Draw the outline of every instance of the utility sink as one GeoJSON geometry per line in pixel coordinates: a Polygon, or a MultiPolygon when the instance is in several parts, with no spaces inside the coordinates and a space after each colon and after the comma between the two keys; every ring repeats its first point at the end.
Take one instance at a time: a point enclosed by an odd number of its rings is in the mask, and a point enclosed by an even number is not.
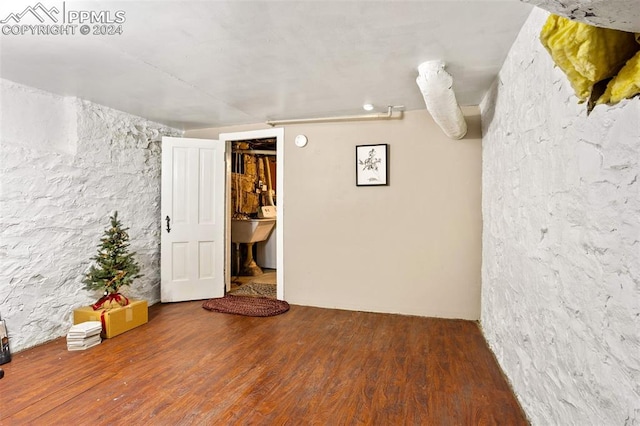
{"type": "Polygon", "coordinates": [[[269,236],[276,222],[276,218],[265,218],[261,219],[250,219],[248,220],[232,219],[231,228],[231,239],[233,243],[251,243],[265,241],[269,236]]]}

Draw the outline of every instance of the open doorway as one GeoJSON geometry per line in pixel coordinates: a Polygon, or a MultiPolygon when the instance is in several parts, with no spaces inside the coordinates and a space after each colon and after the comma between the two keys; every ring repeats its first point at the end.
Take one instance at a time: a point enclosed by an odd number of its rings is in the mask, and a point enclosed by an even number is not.
{"type": "Polygon", "coordinates": [[[231,141],[231,194],[230,198],[231,218],[231,285],[229,293],[234,295],[276,298],[277,278],[276,228],[277,222],[277,156],[276,137],[231,141]]]}
{"type": "Polygon", "coordinates": [[[230,294],[269,297],[284,300],[282,209],[283,211],[283,150],[284,130],[280,128],[247,132],[220,134],[220,141],[226,143],[226,189],[225,284],[226,292],[230,294]]]}

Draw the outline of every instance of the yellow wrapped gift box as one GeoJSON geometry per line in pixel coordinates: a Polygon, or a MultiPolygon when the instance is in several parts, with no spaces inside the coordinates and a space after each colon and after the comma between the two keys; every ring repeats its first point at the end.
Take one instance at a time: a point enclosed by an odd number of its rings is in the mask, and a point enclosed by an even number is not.
{"type": "Polygon", "coordinates": [[[118,308],[94,310],[91,306],[85,306],[74,310],[74,324],[77,324],[88,321],[101,321],[103,326],[102,337],[109,338],[116,336],[148,322],[148,308],[147,301],[143,300],[130,300],[130,304],[118,308]]]}

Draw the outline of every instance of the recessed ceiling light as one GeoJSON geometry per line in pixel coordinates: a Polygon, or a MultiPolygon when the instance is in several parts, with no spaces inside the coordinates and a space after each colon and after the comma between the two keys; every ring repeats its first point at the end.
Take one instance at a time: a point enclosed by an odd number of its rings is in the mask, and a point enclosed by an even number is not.
{"type": "Polygon", "coordinates": [[[372,111],[374,108],[375,107],[371,104],[364,104],[363,107],[364,110],[368,111],[372,111]]]}

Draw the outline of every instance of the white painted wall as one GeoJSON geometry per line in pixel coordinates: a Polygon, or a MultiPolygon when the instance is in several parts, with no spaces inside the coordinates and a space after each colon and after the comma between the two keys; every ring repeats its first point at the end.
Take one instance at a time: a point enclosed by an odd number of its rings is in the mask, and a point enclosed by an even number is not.
{"type": "MultiPolygon", "coordinates": [[[[454,318],[478,319],[480,311],[480,277],[481,227],[480,204],[481,149],[479,111],[473,107],[465,109],[470,131],[464,140],[456,141],[447,138],[425,110],[406,112],[404,120],[310,124],[285,127],[284,178],[285,195],[284,218],[284,296],[289,303],[312,306],[454,318]],[[383,187],[355,187],[355,145],[388,143],[390,147],[390,185],[383,187]],[[296,147],[293,140],[297,134],[305,134],[309,141],[305,148],[296,147]]],[[[185,136],[217,139],[219,133],[264,128],[263,124],[186,132],[185,136]]]]}
{"type": "Polygon", "coordinates": [[[579,105],[565,76],[554,65],[537,38],[548,13],[536,8],[523,28],[499,75],[498,81],[481,106],[483,126],[483,202],[482,325],[486,338],[511,382],[522,405],[534,425],[639,425],[640,420],[640,98],[626,101],[614,107],[598,106],[588,118],[585,105],[579,105]]]}
{"type": "Polygon", "coordinates": [[[117,209],[122,222],[130,228],[131,249],[136,252],[144,276],[131,288],[124,288],[125,295],[147,299],[151,304],[159,300],[160,189],[161,135],[181,135],[179,131],[121,112],[74,98],[66,98],[0,79],[0,313],[7,322],[12,350],[17,351],[66,334],[72,322],[73,308],[94,302],[100,295],[83,290],[82,279],[90,264],[111,212],[117,209]]]}

